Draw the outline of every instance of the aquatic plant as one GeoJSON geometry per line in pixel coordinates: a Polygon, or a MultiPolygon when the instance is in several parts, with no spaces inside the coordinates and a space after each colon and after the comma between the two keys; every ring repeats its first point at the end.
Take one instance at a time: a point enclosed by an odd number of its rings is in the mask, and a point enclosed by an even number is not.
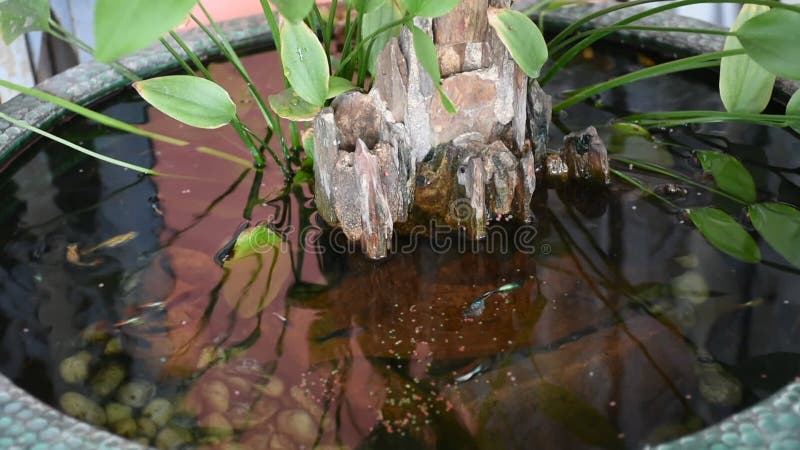
{"type": "MultiPolygon", "coordinates": [[[[335,18],[340,2],[333,0],[326,13],[313,1],[260,0],[280,56],[286,91],[264,98],[223,32],[200,1],[192,0],[161,1],[133,0],[120,4],[112,0],[98,0],[95,12],[95,49],[90,48],[51,19],[48,0],[9,0],[0,4],[0,30],[7,44],[28,31],[42,30],[93,54],[100,61],[107,62],[128,78],[146,101],[169,116],[191,126],[205,128],[233,127],[249,150],[255,167],[264,167],[266,151],[288,180],[293,178],[304,148],[306,169],[314,162],[313,146],[302,141],[299,123],[312,119],[339,94],[356,89],[366,89],[376,69],[376,60],[391,38],[405,29],[410,30],[416,56],[435,86],[444,108],[454,114],[460,105],[451,101],[443,88],[436,48],[430,36],[416,25],[417,20],[443,16],[459,6],[459,0],[347,0],[343,20],[335,18]],[[242,122],[229,95],[215,81],[203,63],[172,29],[188,16],[208,36],[243,79],[269,130],[263,137],[242,122]],[[188,75],[174,75],[142,80],[115,61],[158,40],[174,55],[188,75]],[[336,27],[343,25],[341,50],[334,49],[336,27]],[[279,152],[271,147],[270,137],[278,137],[279,152]],[[284,130],[280,118],[290,119],[290,130],[284,130]],[[200,7],[203,18],[190,14],[196,5],[200,7]]],[[[656,0],[639,0],[611,5],[586,15],[546,42],[531,16],[567,5],[563,1],[544,0],[523,13],[506,8],[488,8],[487,20],[524,74],[546,87],[576,56],[612,32],[630,30],[727,35],[724,50],[662,63],[576,90],[552,108],[556,112],[588,100],[605,91],[648,78],[701,68],[720,67],[720,96],[727,111],[652,112],[622,118],[647,129],[697,123],[741,121],[800,130],[800,93],[793,94],[783,115],[764,114],[776,77],[800,80],[800,49],[793,38],[800,27],[800,7],[771,0],[733,1],[745,5],[731,30],[638,26],[637,21],[678,7],[723,0],[675,0],[634,14],[607,27],[583,31],[591,21],[617,11],[651,3],[656,0]],[[549,58],[552,64],[540,74],[549,58]]],[[[758,203],[751,177],[736,159],[720,153],[697,152],[704,169],[713,175],[720,193],[745,206],[755,228],[780,253],[796,266],[800,233],[800,212],[792,206],[773,203],[758,203]]],[[[706,238],[719,249],[747,262],[760,261],[760,253],[750,234],[729,213],[715,208],[695,208],[684,211],[706,238]]],[[[40,91],[0,80],[1,85],[48,101],[112,127],[179,146],[189,146],[187,142],[144,131],[40,91]]],[[[95,157],[153,176],[156,172],[103,156],[11,117],[0,115],[2,119],[95,157]]],[[[614,175],[645,190],[650,190],[629,175],[615,170],[614,175]]],[[[667,169],[629,160],[639,169],[665,173],[667,169]]],[[[231,159],[221,151],[198,146],[195,150],[231,159]]]]}

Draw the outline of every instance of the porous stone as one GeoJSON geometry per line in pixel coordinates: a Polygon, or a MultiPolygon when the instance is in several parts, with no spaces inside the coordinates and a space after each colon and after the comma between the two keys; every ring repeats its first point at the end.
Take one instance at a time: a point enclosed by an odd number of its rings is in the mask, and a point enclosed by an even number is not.
{"type": "MultiPolygon", "coordinates": [[[[437,19],[416,18],[413,24],[430,36],[436,45],[442,77],[441,88],[458,109],[453,115],[446,110],[436,87],[417,57],[411,32],[406,28],[389,42],[378,57],[373,88],[369,93],[351,92],[341,95],[314,120],[316,151],[315,175],[317,202],[321,217],[332,225],[340,225],[350,240],[360,241],[367,256],[378,258],[387,255],[395,225],[409,222],[406,230],[435,222],[465,229],[472,239],[485,237],[487,218],[512,215],[527,222],[533,219],[530,203],[536,186],[536,170],[543,161],[551,112],[551,98],[535,83],[529,89],[527,76],[517,65],[494,30],[488,25],[488,7],[509,7],[509,0],[463,0],[453,11],[437,19]]],[[[573,156],[577,167],[588,164],[573,156]]]]}
{"type": "Polygon", "coordinates": [[[375,146],[379,142],[382,115],[379,107],[371,96],[357,91],[351,91],[337,97],[332,104],[335,120],[339,149],[351,151],[355,150],[357,140],[361,139],[370,148],[375,146]]]}
{"type": "Polygon", "coordinates": [[[610,184],[609,164],[607,151],[595,128],[590,126],[585,130],[568,134],[564,139],[564,157],[571,178],[582,180],[588,182],[603,184],[610,184]]]}

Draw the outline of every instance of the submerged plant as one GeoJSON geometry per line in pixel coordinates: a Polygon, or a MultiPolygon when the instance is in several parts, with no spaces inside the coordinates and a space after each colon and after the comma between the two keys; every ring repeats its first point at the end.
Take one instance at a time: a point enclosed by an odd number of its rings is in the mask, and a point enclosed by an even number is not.
{"type": "MultiPolygon", "coordinates": [[[[337,97],[352,90],[367,90],[377,75],[377,60],[392,38],[408,29],[415,55],[438,94],[443,109],[454,115],[461,106],[450,98],[445,88],[437,47],[429,33],[419,27],[424,21],[445,16],[460,5],[460,0],[350,0],[342,7],[333,0],[327,12],[322,12],[313,0],[260,0],[261,6],[279,52],[286,90],[264,98],[221,29],[198,0],[129,0],[122,5],[113,0],[98,0],[95,12],[95,50],[71,35],[51,19],[48,0],[8,0],[0,4],[0,30],[7,44],[29,31],[45,31],[93,54],[99,60],[110,64],[131,80],[142,97],[154,107],[185,124],[206,129],[232,125],[250,152],[256,168],[265,166],[265,151],[288,179],[309,179],[293,173],[304,148],[306,170],[314,163],[313,140],[301,138],[301,123],[314,119],[337,97]],[[188,16],[204,31],[245,81],[249,93],[261,113],[269,133],[265,137],[241,122],[234,103],[197,56],[172,29],[188,16]],[[116,61],[139,50],[159,39],[188,73],[141,80],[116,61]],[[205,21],[190,13],[199,4],[205,21]],[[271,136],[278,137],[279,151],[272,149],[271,136]],[[284,131],[281,118],[290,120],[290,128],[284,131]],[[344,19],[335,17],[338,9],[345,9],[344,19]],[[336,28],[344,26],[337,38],[336,28]]],[[[661,63],[574,91],[553,107],[554,113],[588,100],[605,91],[651,77],[701,68],[720,67],[719,91],[726,111],[674,111],[638,114],[622,119],[646,129],[697,123],[741,121],[800,130],[800,93],[793,94],[783,115],[764,114],[776,77],[800,79],[800,48],[793,37],[800,28],[800,7],[771,0],[734,1],[745,5],[731,31],[639,26],[636,21],[685,5],[719,2],[715,0],[681,0],[661,3],[633,14],[608,27],[583,30],[592,20],[625,8],[652,3],[656,0],[638,0],[595,10],[568,27],[547,42],[530,16],[575,3],[545,0],[523,13],[507,8],[489,7],[485,14],[489,25],[528,79],[545,87],[571,61],[596,42],[614,31],[636,30],[726,35],[724,50],[661,63]],[[550,57],[551,63],[540,73],[550,57]]],[[[738,161],[721,153],[697,152],[704,169],[712,175],[721,193],[746,207],[755,229],[790,262],[799,266],[796,249],[800,238],[800,212],[792,206],[773,203],[758,203],[752,178],[738,161]]],[[[748,262],[760,261],[760,254],[751,236],[729,213],[713,208],[694,208],[685,212],[707,239],[719,249],[748,262]]],[[[187,142],[147,132],[38,91],[0,80],[0,85],[49,101],[111,127],[175,145],[188,146],[187,142]]],[[[154,176],[153,171],[102,156],[12,118],[3,116],[9,122],[113,163],[154,176]]],[[[237,161],[241,160],[213,149],[199,147],[195,150],[237,161]]],[[[662,172],[667,169],[627,160],[641,169],[662,172]]],[[[613,172],[622,179],[649,190],[626,173],[613,172]]],[[[462,7],[475,8],[464,0],[462,7]]]]}

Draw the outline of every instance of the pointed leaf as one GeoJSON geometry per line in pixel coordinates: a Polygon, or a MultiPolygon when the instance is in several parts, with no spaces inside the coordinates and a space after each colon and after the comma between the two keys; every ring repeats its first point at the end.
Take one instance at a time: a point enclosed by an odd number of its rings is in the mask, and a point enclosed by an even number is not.
{"type": "Polygon", "coordinates": [[[144,100],[165,114],[181,122],[194,127],[211,129],[220,127],[232,121],[236,114],[236,106],[226,91],[214,82],[199,77],[184,75],[177,75],[154,78],[137,82],[133,85],[144,100]]]}
{"type": "Polygon", "coordinates": [[[103,62],[110,62],[128,54],[141,50],[178,25],[189,15],[197,0],[127,0],[123,1],[115,0],[97,0],[95,11],[95,40],[96,44],[95,58],[103,62]]]}
{"type": "Polygon", "coordinates": [[[256,254],[262,254],[277,247],[282,243],[282,239],[280,235],[266,224],[263,223],[247,229],[237,236],[230,259],[226,260],[226,264],[256,254]]]}
{"type": "Polygon", "coordinates": [[[452,102],[441,87],[441,74],[435,44],[429,35],[411,23],[410,28],[412,35],[414,48],[419,62],[434,82],[445,110],[452,114],[457,112],[456,106],[452,102]]]}
{"type": "Polygon", "coordinates": [[[320,106],[324,104],[327,97],[330,74],[325,50],[314,32],[303,22],[294,23],[290,22],[284,22],[281,26],[281,47],[280,52],[284,73],[297,95],[309,103],[320,106]]]}
{"type": "Polygon", "coordinates": [[[737,30],[736,34],[741,44],[749,56],[767,70],[781,77],[792,79],[800,79],[800,45],[797,45],[797,38],[800,31],[800,13],[782,9],[774,9],[750,19],[737,30]]]}
{"type": "Polygon", "coordinates": [[[707,240],[716,248],[732,256],[749,263],[758,263],[761,259],[761,253],[756,243],[747,231],[729,215],[721,210],[709,207],[692,209],[687,211],[691,220],[707,240]]]}
{"type": "Polygon", "coordinates": [[[50,6],[48,0],[5,0],[0,2],[0,32],[3,40],[6,44],[10,44],[21,35],[33,31],[45,31],[49,30],[50,6]]]}
{"type": "Polygon", "coordinates": [[[303,20],[310,12],[314,3],[314,0],[269,0],[276,8],[281,16],[291,22],[298,22],[303,20]]]}
{"type": "Polygon", "coordinates": [[[269,96],[268,100],[271,108],[282,118],[294,121],[311,121],[319,112],[322,108],[317,105],[313,105],[300,98],[293,89],[289,88],[278,94],[269,96]]]}
{"type": "Polygon", "coordinates": [[[548,58],[547,45],[538,27],[526,16],[518,11],[502,8],[489,8],[488,13],[489,23],[496,32],[520,68],[531,78],[538,78],[540,70],[548,58]]]}
{"type": "MultiPolygon", "coordinates": [[[[786,115],[800,115],[800,90],[797,90],[792,96],[787,104],[786,109],[786,115]]],[[[794,123],[790,125],[795,132],[800,133],[800,123],[794,123]]]]}
{"type": "MultiPolygon", "coordinates": [[[[402,17],[402,13],[397,6],[394,1],[385,1],[379,7],[363,16],[361,35],[362,38],[366,38],[391,23],[398,20],[402,17]]],[[[385,47],[391,38],[398,35],[402,29],[400,25],[379,34],[369,44],[368,69],[371,74],[375,75],[375,68],[378,57],[385,47]]]]}
{"type": "MultiPolygon", "coordinates": [[[[765,109],[771,98],[775,75],[760,66],[747,54],[721,58],[720,69],[719,88],[721,99],[727,111],[741,113],[760,113],[765,109]]],[[[768,11],[770,7],[745,3],[730,31],[735,31],[751,18],[768,11]]],[[[735,36],[727,36],[725,43],[724,50],[734,50],[743,48],[735,36]]]]}
{"type": "Polygon", "coordinates": [[[458,112],[457,108],[452,101],[447,95],[440,85],[437,89],[443,106],[447,112],[454,115],[458,112]]]}
{"type": "Polygon", "coordinates": [[[721,190],[734,196],[742,200],[747,203],[753,203],[756,199],[756,194],[755,185],[751,175],[738,159],[724,153],[713,151],[697,151],[696,153],[704,170],[712,174],[717,185],[721,190]]]}
{"type": "Polygon", "coordinates": [[[460,0],[403,0],[403,3],[407,12],[412,16],[428,17],[432,18],[441,16],[447,14],[457,6],[460,0]]]}
{"type": "Polygon", "coordinates": [[[329,81],[328,93],[327,98],[333,98],[343,93],[357,89],[357,86],[353,85],[351,81],[341,77],[332,76],[329,81]]]}
{"type": "Polygon", "coordinates": [[[751,221],[758,232],[774,249],[796,267],[800,268],[800,211],[789,205],[777,203],[761,203],[749,207],[749,213],[751,221]]]}
{"type": "Polygon", "coordinates": [[[420,63],[433,81],[435,86],[441,85],[441,75],[439,67],[438,58],[434,42],[428,34],[413,24],[410,24],[410,30],[412,34],[414,50],[420,63]]]}

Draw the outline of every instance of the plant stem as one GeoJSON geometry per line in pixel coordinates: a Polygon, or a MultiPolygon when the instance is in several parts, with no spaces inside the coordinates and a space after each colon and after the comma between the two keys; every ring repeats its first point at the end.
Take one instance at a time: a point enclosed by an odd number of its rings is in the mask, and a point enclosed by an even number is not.
{"type": "Polygon", "coordinates": [[[559,111],[582,101],[592,96],[605,91],[625,84],[644,79],[676,72],[716,66],[721,58],[745,53],[744,49],[737,49],[704,54],[676,60],[646,68],[591,86],[578,90],[565,100],[553,107],[553,112],[559,111]]]}
{"type": "Polygon", "coordinates": [[[52,140],[66,146],[99,160],[138,172],[148,175],[160,175],[156,171],[109,157],[105,155],[92,151],[83,147],[33,126],[23,121],[14,118],[4,113],[0,112],[0,118],[16,126],[52,140]]]}
{"type": "MultiPolygon", "coordinates": [[[[77,47],[81,50],[94,56],[94,49],[88,44],[80,39],[75,35],[64,28],[54,20],[50,18],[49,22],[50,30],[50,34],[57,38],[77,47]]],[[[108,64],[121,75],[131,81],[138,81],[142,79],[139,76],[121,64],[115,61],[108,64]]]]}
{"type": "MultiPolygon", "coordinates": [[[[178,34],[173,31],[170,31],[169,34],[176,42],[186,54],[195,66],[197,71],[199,71],[205,78],[209,80],[213,80],[213,77],[207,69],[200,59],[182,39],[178,34]]],[[[195,75],[195,72],[190,68],[188,73],[191,75],[195,75]]],[[[180,60],[184,59],[179,57],[180,60]]],[[[185,66],[189,66],[186,63],[185,66]]]]}
{"type": "MultiPolygon", "coordinates": [[[[228,59],[246,83],[249,92],[255,101],[262,115],[270,126],[279,136],[283,135],[282,129],[279,118],[273,114],[262,97],[238,56],[214,20],[207,11],[202,2],[198,2],[198,5],[216,32],[216,36],[201,22],[193,14],[191,17],[228,59]]],[[[289,173],[288,170],[276,155],[270,149],[270,154],[284,173],[289,173]]],[[[283,142],[282,147],[284,155],[288,155],[288,150],[283,142]]],[[[263,158],[260,165],[263,166],[263,158]]]]}
{"type": "Polygon", "coordinates": [[[702,123],[731,122],[749,122],[768,126],[785,127],[800,124],[800,115],[782,115],[741,113],[717,111],[669,111],[629,115],[619,120],[633,122],[646,127],[672,126],[674,124],[702,123]]]}
{"type": "Polygon", "coordinates": [[[167,40],[163,38],[158,39],[171,55],[179,64],[185,72],[189,75],[195,75],[194,71],[184,59],[184,58],[180,56],[177,52],[167,40]]]}
{"type": "Polygon", "coordinates": [[[348,56],[343,58],[340,64],[340,69],[347,64],[355,53],[364,49],[364,45],[368,44],[371,45],[373,40],[381,34],[398,26],[404,25],[408,18],[404,17],[385,25],[369,35],[361,39],[357,44],[353,50],[348,56]]]}
{"type": "Polygon", "coordinates": [[[160,134],[140,129],[132,125],[94,111],[76,104],[67,100],[37,89],[25,87],[5,80],[0,79],[0,86],[6,88],[52,103],[74,113],[109,127],[125,132],[173,145],[180,146],[188,146],[189,142],[160,134]]]}
{"type": "Polygon", "coordinates": [[[344,60],[352,53],[354,49],[353,42],[354,36],[357,41],[357,37],[360,32],[361,24],[363,17],[363,13],[358,13],[355,24],[351,24],[352,5],[348,4],[347,14],[345,26],[346,33],[339,66],[336,71],[336,74],[352,81],[353,70],[348,70],[349,68],[344,64],[344,60]]]}
{"type": "MultiPolygon", "coordinates": [[[[789,10],[800,13],[800,6],[785,4],[771,0],[681,0],[672,2],[633,15],[618,22],[614,26],[622,26],[656,14],[683,6],[706,3],[748,3],[764,5],[789,10]]],[[[612,32],[608,31],[597,31],[574,46],[557,60],[544,76],[540,78],[539,83],[543,86],[548,82],[576,56],[584,49],[612,32]]],[[[589,22],[594,19],[615,11],[661,0],[636,0],[609,7],[583,17],[565,29],[549,42],[549,46],[555,47],[563,40],[589,22]]]]}
{"type": "Polygon", "coordinates": [[[674,203],[662,196],[657,193],[636,179],[618,170],[612,168],[610,170],[612,174],[625,181],[646,193],[658,199],[672,207],[679,209],[674,203]]]}
{"type": "Polygon", "coordinates": [[[735,36],[735,33],[718,29],[701,29],[672,27],[639,26],[633,25],[621,25],[595,29],[582,32],[568,38],[559,43],[556,47],[549,47],[549,53],[553,55],[558,53],[568,46],[577,41],[598,32],[603,33],[607,32],[626,31],[641,31],[664,32],[687,33],[728,36],[735,36]]]}
{"type": "MultiPolygon", "coordinates": [[[[275,46],[280,59],[281,38],[279,26],[273,11],[267,0],[261,0],[261,4],[268,24],[270,28],[275,46]]],[[[293,144],[296,148],[301,146],[301,142],[299,130],[295,122],[291,122],[290,129],[292,136],[293,144]]],[[[290,84],[287,77],[283,74],[284,87],[289,88],[290,84]]],[[[269,151],[272,152],[271,148],[269,151]]]]}
{"type": "MultiPolygon", "coordinates": [[[[255,167],[263,167],[264,163],[264,159],[262,154],[244,130],[244,125],[237,114],[230,122],[242,141],[245,145],[253,158],[255,167]]],[[[199,58],[176,32],[170,31],[170,35],[187,55],[196,67],[206,79],[213,81],[213,77],[199,58]]],[[[196,75],[191,68],[174,50],[166,40],[162,38],[162,43],[179,62],[189,75],[196,75]]]]}
{"type": "Polygon", "coordinates": [[[665,168],[655,164],[639,161],[617,156],[611,156],[614,160],[622,163],[631,165],[635,167],[672,178],[693,186],[706,190],[713,193],[727,198],[735,202],[744,205],[748,204],[734,196],[728,194],[718,189],[698,182],[665,168]]]}

